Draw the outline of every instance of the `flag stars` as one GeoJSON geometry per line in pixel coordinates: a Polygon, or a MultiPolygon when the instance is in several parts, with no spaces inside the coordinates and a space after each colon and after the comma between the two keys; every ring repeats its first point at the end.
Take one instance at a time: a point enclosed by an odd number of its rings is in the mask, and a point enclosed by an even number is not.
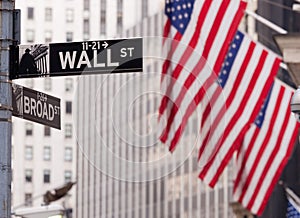
{"type": "Polygon", "coordinates": [[[171,22],[171,25],[175,28],[183,35],[189,23],[191,18],[191,14],[193,10],[194,0],[183,0],[185,1],[177,0],[166,0],[167,3],[166,6],[165,12],[171,22]]]}
{"type": "Polygon", "coordinates": [[[236,48],[236,44],[234,42],[232,45],[232,48],[236,48]]]}

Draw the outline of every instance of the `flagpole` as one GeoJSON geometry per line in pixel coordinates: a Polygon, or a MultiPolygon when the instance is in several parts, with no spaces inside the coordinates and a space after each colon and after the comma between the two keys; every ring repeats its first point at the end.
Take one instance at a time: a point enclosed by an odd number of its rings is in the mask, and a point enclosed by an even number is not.
{"type": "Polygon", "coordinates": [[[287,30],[286,30],[279,26],[266,19],[259,15],[249,10],[246,10],[245,13],[249,15],[250,16],[251,16],[258,21],[264,24],[272,29],[277,32],[281,34],[286,34],[288,33],[287,30]]]}

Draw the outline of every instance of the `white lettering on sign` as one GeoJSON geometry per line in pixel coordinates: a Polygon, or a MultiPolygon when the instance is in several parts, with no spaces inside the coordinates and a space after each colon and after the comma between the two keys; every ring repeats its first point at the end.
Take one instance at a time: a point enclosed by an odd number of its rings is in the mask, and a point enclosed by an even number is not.
{"type": "MultiPolygon", "coordinates": [[[[104,63],[98,62],[98,56],[97,50],[93,50],[93,56],[89,58],[87,51],[81,51],[80,56],[78,60],[76,59],[77,51],[73,51],[72,53],[69,51],[63,52],[59,52],[61,66],[63,70],[67,68],[68,65],[70,69],[74,69],[76,65],[77,70],[83,66],[85,66],[89,68],[96,67],[116,67],[120,65],[119,62],[113,62],[112,59],[112,53],[111,49],[106,49],[107,54],[106,63],[104,63]]],[[[132,55],[132,50],[135,48],[127,48],[124,54],[127,56],[127,49],[129,53],[130,58],[132,55]]]]}
{"type": "Polygon", "coordinates": [[[59,115],[59,109],[61,109],[57,106],[52,107],[54,106],[53,105],[48,103],[45,101],[41,100],[37,100],[33,98],[27,97],[29,96],[24,96],[24,113],[27,114],[51,121],[53,121],[55,116],[55,114],[59,115]]]}
{"type": "Polygon", "coordinates": [[[86,51],[82,51],[82,52],[77,65],[77,68],[81,68],[81,65],[87,65],[88,68],[91,68],[92,67],[90,62],[89,59],[88,55],[86,51]]]}
{"type": "Polygon", "coordinates": [[[77,53],[77,51],[73,51],[72,58],[71,57],[69,50],[68,53],[67,51],[65,57],[63,56],[63,52],[59,52],[60,60],[62,68],[62,69],[66,69],[68,63],[70,65],[68,66],[72,69],[74,68],[76,55],[77,53]]]}
{"type": "Polygon", "coordinates": [[[128,55],[128,50],[129,52],[129,57],[132,57],[133,55],[133,53],[132,53],[134,49],[134,47],[129,47],[131,48],[123,48],[120,50],[121,54],[120,56],[123,58],[127,57],[128,55]]]}
{"type": "Polygon", "coordinates": [[[111,62],[111,49],[107,49],[107,66],[110,67],[115,67],[119,66],[119,62],[114,62],[116,63],[111,62]]]}

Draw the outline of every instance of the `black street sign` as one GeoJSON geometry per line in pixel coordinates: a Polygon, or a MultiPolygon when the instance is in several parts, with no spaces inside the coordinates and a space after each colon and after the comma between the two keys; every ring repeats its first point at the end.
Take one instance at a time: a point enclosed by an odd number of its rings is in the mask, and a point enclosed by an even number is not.
{"type": "Polygon", "coordinates": [[[47,125],[54,128],[61,129],[60,106],[60,99],[47,94],[30,89],[16,84],[12,84],[12,100],[13,110],[12,114],[17,117],[47,125]]]}
{"type": "Polygon", "coordinates": [[[11,68],[11,79],[36,77],[57,76],[62,76],[86,74],[120,73],[127,72],[141,72],[143,69],[143,43],[142,38],[133,38],[129,39],[102,40],[64,43],[54,43],[47,45],[40,44],[28,46],[17,46],[11,49],[11,59],[20,59],[17,62],[12,60],[14,64],[11,68]]]}

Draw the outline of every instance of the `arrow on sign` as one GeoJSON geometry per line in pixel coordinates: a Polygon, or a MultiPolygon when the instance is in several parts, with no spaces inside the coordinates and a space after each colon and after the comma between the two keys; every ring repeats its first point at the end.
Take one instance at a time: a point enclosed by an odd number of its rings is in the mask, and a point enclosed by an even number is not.
{"type": "Polygon", "coordinates": [[[109,44],[105,41],[103,41],[105,42],[101,45],[104,46],[105,50],[107,48],[109,44]]]}

